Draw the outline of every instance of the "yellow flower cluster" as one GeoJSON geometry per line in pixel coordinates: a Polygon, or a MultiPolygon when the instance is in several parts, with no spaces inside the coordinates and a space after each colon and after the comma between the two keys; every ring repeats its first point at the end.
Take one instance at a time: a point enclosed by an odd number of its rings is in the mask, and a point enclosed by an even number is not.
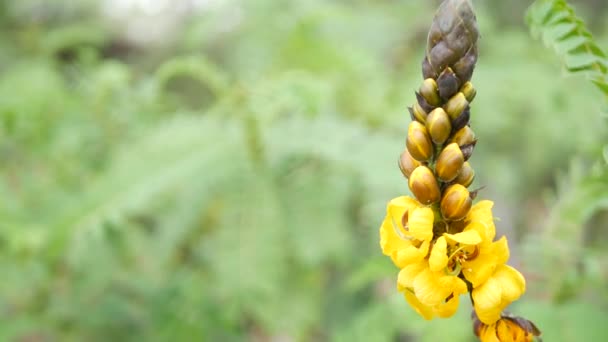
{"type": "Polygon", "coordinates": [[[522,295],[525,290],[525,280],[517,270],[505,264],[509,257],[509,252],[506,237],[493,241],[496,235],[494,221],[491,210],[493,203],[489,201],[482,201],[474,205],[468,213],[464,220],[448,223],[440,219],[440,213],[410,197],[403,196],[391,200],[387,209],[387,214],[380,228],[380,244],[384,254],[391,257],[394,263],[400,270],[397,283],[399,291],[403,292],[407,301],[422,316],[427,319],[452,316],[458,308],[460,295],[471,292],[475,310],[480,320],[486,324],[493,324],[499,319],[504,308],[522,295]]]}

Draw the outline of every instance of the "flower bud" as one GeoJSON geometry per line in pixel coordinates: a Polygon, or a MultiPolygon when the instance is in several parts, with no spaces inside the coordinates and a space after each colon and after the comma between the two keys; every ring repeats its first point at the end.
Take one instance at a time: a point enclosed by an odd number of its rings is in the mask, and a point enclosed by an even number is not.
{"type": "Polygon", "coordinates": [[[455,180],[455,182],[464,186],[465,187],[469,187],[472,183],[474,181],[475,173],[469,162],[465,162],[462,167],[458,175],[455,180]]]}
{"type": "Polygon", "coordinates": [[[457,94],[450,98],[444,107],[451,120],[455,120],[464,110],[469,104],[465,96],[462,92],[458,92],[457,94]]]}
{"type": "Polygon", "coordinates": [[[430,135],[432,140],[435,144],[440,145],[444,143],[450,135],[452,127],[450,120],[447,114],[441,107],[435,109],[429,114],[427,118],[426,127],[430,135]]]}
{"type": "Polygon", "coordinates": [[[472,200],[469,195],[469,191],[463,186],[459,184],[453,184],[446,189],[441,200],[440,206],[442,215],[446,220],[457,221],[465,218],[472,206],[472,200]]]}
{"type": "Polygon", "coordinates": [[[442,99],[447,100],[453,96],[457,92],[460,87],[460,82],[454,73],[451,68],[447,67],[440,75],[437,80],[439,94],[442,99]]]}
{"type": "Polygon", "coordinates": [[[438,179],[444,182],[449,182],[456,178],[464,163],[464,156],[458,145],[455,143],[451,143],[442,150],[437,159],[436,166],[435,170],[437,175],[438,179]]]}
{"type": "Polygon", "coordinates": [[[428,113],[434,109],[436,107],[427,102],[427,101],[419,92],[415,92],[416,98],[418,103],[423,110],[427,113],[428,113]]]}
{"type": "Polygon", "coordinates": [[[431,158],[433,151],[433,145],[427,130],[424,125],[416,121],[412,121],[409,126],[408,133],[406,141],[406,145],[409,152],[411,156],[415,159],[419,161],[425,161],[431,158]]]}
{"type": "Polygon", "coordinates": [[[420,93],[430,105],[435,106],[439,106],[440,102],[438,91],[438,87],[436,81],[432,78],[428,78],[423,81],[419,91],[420,93]]]}
{"type": "Polygon", "coordinates": [[[421,106],[416,102],[412,107],[408,107],[412,120],[415,120],[419,122],[424,124],[426,122],[427,114],[421,106]]]}
{"type": "Polygon", "coordinates": [[[457,118],[452,121],[452,130],[457,131],[468,125],[470,120],[470,108],[468,105],[464,110],[457,118]]]}
{"type": "Polygon", "coordinates": [[[406,178],[409,178],[411,174],[415,168],[421,165],[421,163],[413,158],[410,154],[407,149],[405,149],[400,156],[398,164],[401,171],[406,178]]]}
{"type": "Polygon", "coordinates": [[[476,141],[475,141],[472,143],[461,146],[461,150],[463,154],[465,162],[466,160],[467,162],[472,155],[474,150],[475,144],[476,146],[476,141]]]}
{"type": "Polygon", "coordinates": [[[460,90],[464,95],[466,99],[469,103],[472,102],[476,95],[476,90],[471,82],[466,82],[462,87],[460,90]]]}
{"type": "Polygon", "coordinates": [[[439,200],[441,195],[437,181],[432,171],[427,167],[423,165],[419,166],[411,173],[408,184],[412,193],[420,203],[426,205],[434,203],[439,200]]]}
{"type": "Polygon", "coordinates": [[[476,140],[475,135],[471,128],[469,126],[465,126],[456,132],[450,140],[450,142],[452,142],[456,143],[460,146],[463,146],[472,143],[476,140]]]}

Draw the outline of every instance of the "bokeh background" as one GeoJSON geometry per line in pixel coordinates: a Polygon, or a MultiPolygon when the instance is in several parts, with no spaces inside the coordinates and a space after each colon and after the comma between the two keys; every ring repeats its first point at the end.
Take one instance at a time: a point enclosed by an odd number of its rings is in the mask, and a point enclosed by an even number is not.
{"type": "MultiPolygon", "coordinates": [[[[403,149],[408,119],[407,109],[421,80],[420,66],[428,27],[438,1],[388,0],[325,1],[233,0],[22,0],[0,2],[0,337],[2,341],[474,341],[466,299],[455,318],[427,322],[416,315],[396,290],[397,269],[380,253],[378,231],[388,199],[409,193],[395,161],[403,149]]],[[[475,2],[482,35],[479,61],[473,81],[479,93],[472,107],[472,126],[480,139],[471,161],[478,174],[474,187],[485,186],[480,197],[494,200],[499,232],[509,237],[512,263],[526,275],[529,291],[509,310],[534,321],[543,330],[546,341],[600,341],[608,339],[608,173],[602,151],[608,141],[606,100],[582,77],[567,76],[558,57],[530,36],[523,17],[530,1],[479,1],[475,2]]],[[[608,49],[608,3],[600,0],[571,1],[603,47],[608,49]]]]}

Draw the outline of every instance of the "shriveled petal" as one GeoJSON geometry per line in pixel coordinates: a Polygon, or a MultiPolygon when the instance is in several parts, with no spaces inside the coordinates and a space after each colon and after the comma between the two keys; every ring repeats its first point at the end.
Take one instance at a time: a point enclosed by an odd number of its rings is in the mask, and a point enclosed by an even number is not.
{"type": "Polygon", "coordinates": [[[471,245],[475,245],[479,244],[482,240],[481,236],[477,230],[471,229],[473,230],[466,230],[462,232],[454,234],[443,234],[447,237],[452,240],[461,244],[471,245]]]}
{"type": "Polygon", "coordinates": [[[497,264],[503,264],[507,262],[510,256],[510,252],[509,250],[507,238],[504,236],[502,238],[497,241],[493,243],[492,244],[492,252],[497,258],[497,264]]]}
{"type": "Polygon", "coordinates": [[[419,240],[431,240],[433,236],[433,227],[434,215],[431,209],[426,207],[422,207],[410,211],[408,221],[408,228],[411,235],[415,238],[419,240]]]}
{"type": "Polygon", "coordinates": [[[496,329],[496,324],[486,325],[485,324],[481,327],[479,337],[481,342],[500,342],[502,341],[498,339],[496,329]]]}
{"type": "Polygon", "coordinates": [[[435,307],[434,306],[434,311],[439,317],[443,318],[447,318],[453,316],[457,310],[459,305],[459,295],[455,295],[449,300],[445,303],[440,304],[435,307]]]}
{"type": "Polygon", "coordinates": [[[472,296],[474,303],[474,307],[479,320],[486,324],[492,324],[497,321],[500,317],[503,306],[501,305],[502,299],[502,287],[499,281],[495,277],[490,277],[486,282],[477,288],[473,289],[472,296]]]}
{"type": "Polygon", "coordinates": [[[447,242],[445,237],[441,235],[437,240],[433,246],[430,256],[429,261],[429,266],[431,270],[435,272],[443,270],[447,266],[448,262],[447,249],[447,242]]]}
{"type": "Polygon", "coordinates": [[[486,251],[483,250],[475,259],[468,261],[462,262],[462,271],[466,279],[472,284],[473,288],[477,288],[488,280],[493,275],[497,265],[497,256],[486,249],[486,251]]]}
{"type": "Polygon", "coordinates": [[[525,291],[526,284],[523,275],[518,271],[512,267],[508,265],[500,265],[497,269],[493,277],[501,284],[502,292],[502,299],[508,302],[512,302],[518,299],[525,291]]]}
{"type": "Polygon", "coordinates": [[[432,320],[430,319],[434,318],[434,313],[431,307],[426,305],[422,304],[418,299],[410,290],[406,290],[404,296],[407,301],[414,309],[417,313],[427,320],[432,320]]]}
{"type": "Polygon", "coordinates": [[[427,269],[427,263],[424,261],[408,265],[401,270],[398,275],[398,286],[403,289],[408,288],[412,288],[413,286],[414,280],[423,270],[427,269]]]}
{"type": "Polygon", "coordinates": [[[529,342],[533,341],[533,336],[523,328],[514,322],[508,319],[503,318],[496,322],[495,326],[496,328],[495,334],[500,342],[529,342]]]}

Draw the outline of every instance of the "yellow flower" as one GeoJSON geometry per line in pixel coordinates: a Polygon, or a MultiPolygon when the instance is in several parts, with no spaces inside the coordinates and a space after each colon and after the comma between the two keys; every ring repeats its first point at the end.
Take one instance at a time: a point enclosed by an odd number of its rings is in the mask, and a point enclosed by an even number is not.
{"type": "Polygon", "coordinates": [[[474,332],[479,338],[481,342],[532,342],[535,336],[540,336],[541,332],[532,322],[520,317],[515,317],[507,315],[502,315],[500,319],[494,323],[489,325],[483,323],[477,320],[474,323],[474,332]]]}
{"type": "Polygon", "coordinates": [[[433,223],[434,217],[431,209],[423,206],[414,199],[406,196],[401,196],[390,201],[387,207],[387,214],[380,228],[380,243],[382,250],[385,255],[390,256],[396,266],[402,268],[408,265],[424,259],[428,253],[431,240],[433,236],[433,223]]]}
{"type": "Polygon", "coordinates": [[[495,323],[501,316],[501,312],[512,302],[518,299],[525,291],[525,279],[517,270],[507,265],[500,265],[484,284],[472,290],[472,297],[475,311],[481,322],[489,325],[495,323]]]}

